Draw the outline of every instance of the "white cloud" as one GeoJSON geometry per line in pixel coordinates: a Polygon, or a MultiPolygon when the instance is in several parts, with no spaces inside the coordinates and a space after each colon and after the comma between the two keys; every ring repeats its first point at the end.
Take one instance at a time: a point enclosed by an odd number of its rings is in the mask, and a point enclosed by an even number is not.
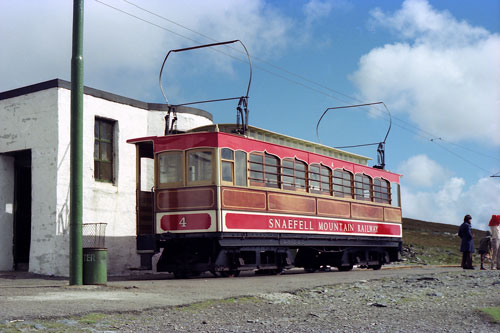
{"type": "Polygon", "coordinates": [[[463,223],[463,215],[470,214],[473,218],[473,227],[478,229],[487,230],[487,226],[491,215],[500,213],[500,182],[492,178],[482,178],[467,188],[465,180],[461,178],[454,177],[449,179],[436,191],[413,191],[410,187],[402,186],[402,202],[403,216],[413,218],[442,223],[457,225],[463,223]]]}
{"type": "Polygon", "coordinates": [[[402,8],[393,14],[385,14],[379,9],[372,11],[372,17],[378,25],[390,28],[398,33],[401,41],[375,48],[361,58],[358,70],[350,77],[358,88],[364,100],[383,100],[394,112],[407,112],[412,120],[423,129],[451,140],[474,139],[500,145],[500,84],[500,36],[489,32],[481,27],[475,27],[463,21],[459,21],[447,12],[440,12],[434,9],[425,0],[408,0],[403,3],[402,8]]]}
{"type": "Polygon", "coordinates": [[[443,167],[426,155],[422,154],[411,157],[402,163],[398,168],[398,172],[404,175],[404,181],[416,186],[429,187],[440,185],[443,180],[446,176],[447,172],[443,167]]]}
{"type": "MultiPolygon", "coordinates": [[[[115,0],[102,1],[165,28],[176,32],[194,40],[185,39],[107,7],[97,2],[89,1],[85,3],[84,44],[85,85],[142,99],[158,91],[157,79],[162,60],[168,50],[183,47],[213,42],[153,15],[149,14],[123,1],[115,0]]],[[[0,79],[0,91],[6,90],[54,78],[70,79],[72,8],[72,1],[49,0],[41,1],[0,1],[0,79]]],[[[279,54],[290,44],[290,32],[294,21],[263,0],[250,1],[240,0],[199,1],[193,0],[163,1],[132,1],[153,12],[220,41],[239,39],[243,41],[253,56],[266,57],[279,54]]],[[[182,68],[183,72],[206,68],[230,72],[234,60],[213,52],[202,58],[190,59],[188,66],[182,68]]],[[[238,57],[246,58],[238,53],[238,57]]]]}
{"type": "Polygon", "coordinates": [[[332,1],[311,0],[303,6],[303,10],[306,17],[306,24],[309,24],[314,21],[321,18],[326,17],[329,15],[334,5],[332,1]]]}

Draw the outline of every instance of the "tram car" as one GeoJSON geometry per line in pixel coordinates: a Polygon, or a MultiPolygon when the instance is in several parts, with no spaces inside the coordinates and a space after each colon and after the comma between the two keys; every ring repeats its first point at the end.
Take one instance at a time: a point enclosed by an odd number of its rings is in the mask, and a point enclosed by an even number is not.
{"type": "Polygon", "coordinates": [[[137,208],[138,246],[145,251],[153,251],[158,254],[157,271],[172,273],[178,278],[198,275],[207,271],[219,276],[237,276],[242,270],[265,274],[276,274],[293,267],[301,267],[310,273],[327,266],[349,271],[356,265],[362,268],[380,269],[382,265],[399,260],[402,247],[402,224],[400,200],[400,175],[378,168],[368,166],[368,158],[342,150],[249,126],[243,134],[230,124],[215,124],[194,129],[185,133],[174,133],[170,135],[130,139],[126,142],[137,145],[137,208]],[[152,189],[145,188],[144,183],[155,177],[152,189]],[[150,165],[155,171],[149,176],[144,165],[150,165]]]}

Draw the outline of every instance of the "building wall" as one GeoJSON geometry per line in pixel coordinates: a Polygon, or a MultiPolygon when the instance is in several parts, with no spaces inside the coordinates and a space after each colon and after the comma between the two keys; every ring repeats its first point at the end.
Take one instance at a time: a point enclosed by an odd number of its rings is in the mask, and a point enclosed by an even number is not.
{"type": "MultiPolygon", "coordinates": [[[[0,101],[0,153],[31,149],[32,163],[32,188],[31,192],[32,202],[30,259],[29,271],[51,275],[59,275],[60,271],[56,262],[61,257],[56,246],[58,236],[53,228],[57,217],[55,189],[57,182],[57,142],[58,138],[57,129],[57,89],[49,89],[0,101]]],[[[12,230],[9,236],[1,239],[0,246],[2,250],[12,248],[12,230]]]]}
{"type": "MultiPolygon", "coordinates": [[[[32,149],[32,220],[29,271],[45,275],[69,276],[70,166],[70,124],[71,114],[70,105],[71,91],[60,86],[10,98],[0,100],[0,154],[25,149],[32,149]]],[[[147,136],[163,135],[165,111],[145,109],[132,103],[121,103],[85,93],[84,97],[83,168],[83,223],[107,222],[106,235],[106,246],[108,250],[108,271],[110,275],[127,274],[131,269],[140,267],[139,257],[136,251],[136,169],[136,151],[134,145],[125,143],[128,139],[147,136]],[[114,145],[115,183],[106,183],[94,180],[94,124],[96,116],[115,120],[114,145]]],[[[0,224],[8,236],[0,236],[0,269],[12,269],[12,254],[4,249],[12,249],[12,214],[7,214],[8,207],[0,199],[0,224]]],[[[184,130],[194,127],[210,124],[211,120],[200,115],[178,114],[178,128],[184,130]]],[[[8,176],[10,168],[8,158],[0,159],[0,180],[8,176]]],[[[153,177],[153,163],[149,163],[147,176],[153,177]]],[[[14,188],[11,181],[6,185],[14,188]]]]}
{"type": "Polygon", "coordinates": [[[12,245],[13,231],[13,220],[14,198],[14,158],[10,156],[6,156],[0,155],[0,230],[3,230],[0,233],[0,271],[11,270],[14,264],[13,257],[13,249],[12,245]]]}

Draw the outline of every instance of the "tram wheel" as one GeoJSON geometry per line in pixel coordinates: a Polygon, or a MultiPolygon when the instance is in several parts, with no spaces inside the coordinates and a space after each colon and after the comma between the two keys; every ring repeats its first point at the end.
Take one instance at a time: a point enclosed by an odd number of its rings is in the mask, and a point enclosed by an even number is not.
{"type": "Polygon", "coordinates": [[[175,280],[176,279],[184,279],[189,277],[189,272],[185,271],[176,271],[174,272],[173,272],[175,280]]]}
{"type": "Polygon", "coordinates": [[[374,270],[380,270],[382,266],[381,264],[376,264],[378,265],[371,265],[367,267],[370,268],[374,270]]]}
{"type": "Polygon", "coordinates": [[[277,268],[279,269],[260,269],[255,271],[255,274],[258,275],[279,275],[283,273],[283,269],[277,268]]]}
{"type": "Polygon", "coordinates": [[[312,273],[316,272],[319,268],[320,267],[304,267],[304,271],[308,273],[312,273]]]}
{"type": "Polygon", "coordinates": [[[221,277],[238,277],[240,275],[240,271],[238,270],[231,270],[227,271],[222,271],[218,272],[221,277]]]}
{"type": "Polygon", "coordinates": [[[349,271],[353,269],[353,265],[349,265],[347,266],[339,266],[337,267],[339,271],[349,271]]]}

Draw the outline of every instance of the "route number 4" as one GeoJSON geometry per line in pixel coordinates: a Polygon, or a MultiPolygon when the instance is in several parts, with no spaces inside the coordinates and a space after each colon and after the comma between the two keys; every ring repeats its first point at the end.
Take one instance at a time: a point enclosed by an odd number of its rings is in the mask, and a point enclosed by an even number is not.
{"type": "Polygon", "coordinates": [[[186,218],[184,217],[180,220],[179,225],[180,225],[184,228],[186,228],[187,225],[186,218]]]}

